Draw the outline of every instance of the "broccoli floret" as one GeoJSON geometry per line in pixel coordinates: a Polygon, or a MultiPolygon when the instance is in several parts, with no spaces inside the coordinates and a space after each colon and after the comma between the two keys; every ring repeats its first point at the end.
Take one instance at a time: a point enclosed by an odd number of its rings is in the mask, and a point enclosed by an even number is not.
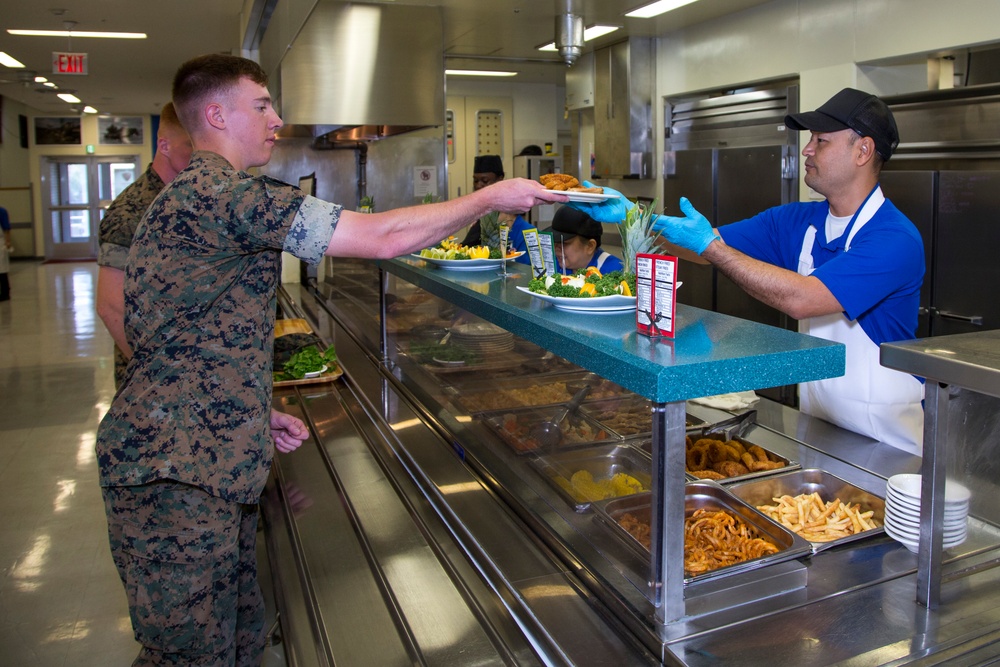
{"type": "Polygon", "coordinates": [[[555,297],[576,297],[580,296],[579,289],[570,285],[564,285],[559,281],[555,281],[548,289],[548,295],[555,297]]]}

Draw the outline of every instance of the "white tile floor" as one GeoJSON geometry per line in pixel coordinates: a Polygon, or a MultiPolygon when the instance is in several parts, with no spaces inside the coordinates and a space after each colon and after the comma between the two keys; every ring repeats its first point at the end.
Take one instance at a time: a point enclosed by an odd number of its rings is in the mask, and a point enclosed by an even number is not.
{"type": "MultiPolygon", "coordinates": [[[[11,269],[12,300],[0,303],[0,563],[0,664],[13,666],[74,667],[130,665],[138,650],[131,631],[124,593],[110,556],[94,451],[94,432],[113,396],[111,340],[95,312],[97,266],[93,263],[63,263],[13,262],[11,269]]],[[[284,665],[279,649],[270,650],[264,665],[284,665]]]]}

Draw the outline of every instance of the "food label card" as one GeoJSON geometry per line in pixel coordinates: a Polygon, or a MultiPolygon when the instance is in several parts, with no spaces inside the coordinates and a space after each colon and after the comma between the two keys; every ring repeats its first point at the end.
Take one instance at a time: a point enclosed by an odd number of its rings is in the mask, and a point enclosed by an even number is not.
{"type": "Polygon", "coordinates": [[[502,224],[499,229],[501,257],[506,257],[508,249],[509,236],[510,228],[507,226],[502,224]]]}
{"type": "Polygon", "coordinates": [[[545,275],[546,271],[542,251],[540,245],[538,229],[532,228],[528,228],[523,231],[523,234],[532,270],[532,276],[537,278],[545,275]]]}
{"type": "Polygon", "coordinates": [[[540,232],[538,236],[545,268],[545,275],[550,275],[555,273],[555,262],[552,236],[552,232],[540,232]]]}
{"type": "Polygon", "coordinates": [[[677,269],[677,258],[672,256],[640,253],[636,255],[636,262],[637,332],[652,337],[674,338],[676,277],[677,269]]]}

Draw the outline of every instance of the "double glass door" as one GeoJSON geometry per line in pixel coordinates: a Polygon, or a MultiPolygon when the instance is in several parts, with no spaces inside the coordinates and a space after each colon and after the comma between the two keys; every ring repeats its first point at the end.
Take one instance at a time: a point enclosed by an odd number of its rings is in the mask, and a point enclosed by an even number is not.
{"type": "Polygon", "coordinates": [[[95,259],[98,254],[98,234],[100,221],[111,202],[140,175],[138,156],[113,156],[75,157],[47,156],[42,158],[41,173],[41,184],[45,225],[45,259],[95,259]]]}

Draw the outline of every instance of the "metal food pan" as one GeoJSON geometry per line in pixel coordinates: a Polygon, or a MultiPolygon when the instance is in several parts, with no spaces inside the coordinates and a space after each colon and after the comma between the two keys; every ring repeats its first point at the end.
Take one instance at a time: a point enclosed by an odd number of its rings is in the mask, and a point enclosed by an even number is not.
{"type": "MultiPolygon", "coordinates": [[[[588,378],[589,374],[585,372],[557,373],[540,376],[494,379],[483,381],[466,383],[459,387],[449,388],[449,398],[471,413],[486,412],[504,409],[555,405],[568,402],[574,393],[573,389],[588,378]]],[[[605,397],[622,394],[627,391],[615,384],[603,379],[599,379],[594,382],[591,392],[592,397],[605,397]]]]}
{"type": "MultiPolygon", "coordinates": [[[[617,397],[587,400],[580,408],[591,417],[600,422],[624,439],[649,437],[652,429],[652,401],[637,395],[625,395],[617,397]]],[[[708,425],[705,421],[686,413],[686,425],[687,429],[700,428],[708,425]]]]}
{"type": "MultiPolygon", "coordinates": [[[[559,406],[551,406],[540,408],[526,408],[496,411],[477,415],[500,439],[518,454],[528,454],[547,453],[539,451],[539,445],[531,436],[532,427],[553,417],[559,406]]],[[[577,412],[567,417],[562,424],[565,438],[550,453],[600,444],[613,444],[617,442],[614,435],[607,432],[600,424],[577,412]],[[570,427],[565,426],[568,420],[570,427]]]]}
{"type": "Polygon", "coordinates": [[[561,497],[577,512],[587,512],[594,501],[605,499],[601,497],[588,497],[585,489],[575,488],[571,480],[574,474],[580,471],[587,471],[596,480],[607,480],[617,473],[624,473],[634,478],[642,484],[645,491],[650,490],[652,484],[650,460],[640,451],[627,445],[615,444],[541,455],[531,463],[561,497]]]}
{"type": "MultiPolygon", "coordinates": [[[[771,476],[800,468],[800,464],[796,461],[780,455],[765,447],[758,445],[750,439],[739,437],[735,439],[748,449],[752,445],[760,446],[770,460],[783,462],[784,466],[773,470],[755,471],[714,480],[710,480],[725,485],[748,480],[771,476]]],[[[688,432],[686,445],[688,449],[702,437],[700,431],[688,432]]],[[[651,440],[644,439],[636,442],[636,446],[644,452],[651,455],[651,440]]],[[[692,480],[701,479],[686,469],[687,479],[692,480]]],[[[719,442],[723,442],[722,436],[705,436],[719,442]]]]}
{"type": "MultiPolygon", "coordinates": [[[[699,509],[729,512],[753,528],[759,536],[778,547],[776,553],[723,567],[701,574],[690,576],[685,573],[685,583],[689,584],[757,569],[768,565],[801,557],[811,553],[810,544],[798,535],[771,520],[718,484],[706,482],[689,482],[685,488],[685,519],[699,509]]],[[[636,553],[644,559],[650,559],[650,549],[620,525],[619,520],[627,513],[631,513],[641,522],[649,523],[651,515],[651,494],[641,494],[623,498],[599,502],[593,505],[597,516],[636,553]]]]}
{"type": "MultiPolygon", "coordinates": [[[[802,469],[782,474],[734,484],[727,487],[733,494],[748,504],[755,507],[774,504],[773,499],[784,495],[794,496],[816,492],[825,503],[839,498],[843,503],[859,505],[862,511],[873,510],[873,519],[884,525],[885,509],[885,502],[884,498],[866,491],[834,475],[819,469],[802,469]]],[[[849,542],[884,533],[883,527],[873,529],[827,542],[810,542],[814,553],[849,542]]]]}

